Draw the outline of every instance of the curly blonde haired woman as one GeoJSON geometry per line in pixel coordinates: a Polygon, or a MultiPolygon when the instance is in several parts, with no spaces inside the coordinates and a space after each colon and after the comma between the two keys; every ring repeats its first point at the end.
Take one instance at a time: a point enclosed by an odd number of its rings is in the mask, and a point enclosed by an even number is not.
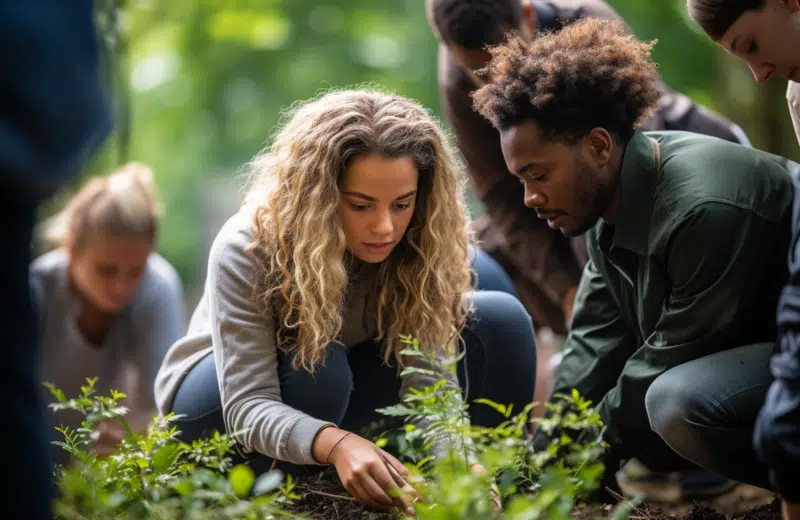
{"type": "MultiPolygon", "coordinates": [[[[30,269],[31,292],[38,316],[40,351],[39,367],[41,380],[52,382],[70,396],[78,395],[87,377],[97,377],[97,392],[106,393],[112,388],[126,392],[125,405],[131,409],[130,420],[134,429],[143,430],[155,413],[153,386],[156,373],[167,350],[185,331],[186,324],[181,280],[173,267],[154,250],[160,218],[160,209],[150,168],[138,163],[129,163],[105,176],[93,178],[73,197],[62,211],[44,224],[45,238],[58,247],[36,259],[30,269]]],[[[125,433],[117,422],[101,423],[96,449],[102,454],[112,450],[125,433]]],[[[81,418],[77,413],[48,414],[54,424],[79,427],[81,418]]],[[[68,464],[69,454],[61,448],[53,447],[54,462],[68,464]]],[[[59,440],[60,435],[52,429],[51,436],[59,440]]]]}
{"type": "MultiPolygon", "coordinates": [[[[406,471],[396,459],[356,433],[379,417],[374,409],[396,403],[409,388],[431,384],[432,378],[419,373],[398,376],[400,334],[412,334],[426,347],[444,352],[447,345],[465,344],[466,354],[449,383],[465,382],[468,403],[481,396],[521,408],[533,398],[535,374],[535,344],[531,320],[517,299],[500,291],[472,291],[468,221],[464,208],[461,175],[440,129],[426,110],[406,98],[373,91],[333,92],[294,107],[270,148],[252,160],[254,181],[242,209],[224,225],[211,248],[205,292],[192,318],[187,336],[171,347],[157,379],[156,392],[160,411],[186,415],[177,423],[187,441],[217,429],[232,432],[245,452],[255,452],[262,462],[275,459],[296,466],[333,464],[346,489],[359,500],[375,507],[391,507],[390,490],[395,487],[387,463],[402,473],[406,471]]],[[[503,418],[487,406],[471,407],[472,421],[485,425],[496,424],[503,418]]]]}

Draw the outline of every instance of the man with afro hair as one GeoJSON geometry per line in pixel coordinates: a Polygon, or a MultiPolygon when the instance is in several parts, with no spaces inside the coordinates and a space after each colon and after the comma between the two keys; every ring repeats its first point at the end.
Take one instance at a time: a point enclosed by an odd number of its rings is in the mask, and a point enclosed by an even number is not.
{"type": "MultiPolygon", "coordinates": [[[[473,72],[486,66],[488,55],[485,46],[502,43],[505,33],[513,30],[529,42],[541,31],[556,30],[582,17],[595,17],[614,20],[621,19],[611,6],[600,0],[426,0],[429,21],[439,41],[438,81],[443,110],[467,164],[472,184],[486,211],[479,223],[482,247],[505,268],[513,280],[520,298],[532,316],[539,330],[552,329],[558,336],[567,334],[575,290],[585,261],[585,245],[581,239],[571,241],[529,217],[531,212],[522,205],[520,186],[506,177],[497,134],[486,121],[472,110],[470,94],[492,78],[478,75],[473,72]]],[[[646,130],[686,130],[715,136],[746,145],[750,144],[744,132],[735,124],[660,83],[657,107],[641,125],[646,130]]]]}
{"type": "MultiPolygon", "coordinates": [[[[786,259],[792,216],[792,175],[799,166],[786,159],[709,136],[679,131],[642,132],[637,126],[656,108],[659,97],[657,68],[650,58],[651,44],[638,41],[618,22],[587,18],[530,42],[517,34],[490,50],[491,62],[484,72],[494,80],[474,93],[474,108],[497,128],[507,170],[524,185],[524,203],[551,227],[570,237],[585,234],[589,259],[577,292],[571,330],[556,377],[553,396],[576,389],[595,404],[607,429],[603,435],[611,447],[606,470],[612,475],[618,463],[634,457],[651,470],[688,476],[698,466],[728,479],[768,488],[767,471],[752,448],[753,425],[771,380],[769,362],[776,339],[775,308],[787,275],[786,259]]],[[[543,448],[550,438],[539,430],[534,443],[543,448]]]]}

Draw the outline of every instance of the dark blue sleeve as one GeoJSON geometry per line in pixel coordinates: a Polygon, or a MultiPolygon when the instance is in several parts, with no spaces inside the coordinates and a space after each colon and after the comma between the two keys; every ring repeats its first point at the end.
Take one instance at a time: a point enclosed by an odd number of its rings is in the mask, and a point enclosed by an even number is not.
{"type": "Polygon", "coordinates": [[[0,120],[0,187],[6,194],[34,200],[49,195],[66,180],[77,172],[86,159],[96,150],[111,130],[110,108],[99,75],[98,53],[94,22],[93,0],[25,0],[0,2],[0,120]]]}
{"type": "Polygon", "coordinates": [[[790,280],[782,292],[777,311],[777,322],[779,331],[780,349],[771,359],[771,370],[775,379],[769,389],[765,403],[757,419],[754,439],[756,450],[769,468],[771,483],[775,490],[792,503],[800,503],[800,416],[800,182],[795,171],[792,234],[789,252],[789,266],[790,280]]]}

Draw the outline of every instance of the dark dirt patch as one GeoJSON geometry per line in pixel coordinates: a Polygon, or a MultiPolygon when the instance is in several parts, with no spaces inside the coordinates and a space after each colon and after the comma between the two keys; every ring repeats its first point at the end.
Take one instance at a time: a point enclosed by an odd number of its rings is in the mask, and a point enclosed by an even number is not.
{"type": "MultiPolygon", "coordinates": [[[[293,510],[314,520],[394,520],[400,516],[389,512],[378,512],[361,505],[353,500],[342,487],[334,471],[329,469],[307,477],[298,482],[298,493],[304,496],[296,502],[293,510]]],[[[770,503],[749,509],[745,507],[743,511],[730,517],[704,504],[683,504],[679,507],[668,511],[656,506],[643,505],[635,509],[629,518],[631,520],[728,520],[734,518],[741,520],[780,520],[780,501],[774,498],[770,503]]],[[[599,520],[608,517],[614,506],[582,506],[575,509],[573,516],[576,520],[599,520]]],[[[733,492],[729,500],[739,500],[738,492],[733,492]]],[[[738,491],[739,495],[748,491],[738,491]]]]}

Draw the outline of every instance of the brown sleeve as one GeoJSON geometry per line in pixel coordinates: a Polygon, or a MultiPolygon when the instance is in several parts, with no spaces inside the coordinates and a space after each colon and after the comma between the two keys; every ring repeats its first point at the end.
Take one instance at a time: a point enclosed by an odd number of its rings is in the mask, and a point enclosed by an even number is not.
{"type": "MultiPolygon", "coordinates": [[[[660,88],[662,93],[657,110],[639,126],[643,130],[683,130],[717,137],[733,142],[751,146],[749,139],[737,125],[721,115],[705,107],[694,103],[690,98],[673,90],[662,82],[660,88]]],[[[585,16],[625,22],[612,6],[601,0],[553,0],[552,4],[558,9],[561,19],[574,20],[585,16]]]]}
{"type": "Polygon", "coordinates": [[[467,164],[467,170],[477,195],[483,203],[486,213],[505,241],[504,248],[514,268],[523,273],[525,277],[543,288],[547,296],[560,304],[568,288],[577,284],[580,278],[580,268],[568,240],[560,232],[550,229],[544,220],[539,219],[534,211],[526,207],[523,202],[524,190],[518,180],[508,171],[500,146],[498,133],[487,120],[473,110],[470,91],[474,89],[466,75],[451,60],[446,49],[440,46],[439,55],[439,88],[444,115],[449,122],[457,144],[467,164]]]}
{"type": "Polygon", "coordinates": [[[600,0],[561,0],[553,3],[562,5],[562,9],[565,9],[568,13],[571,9],[575,9],[572,17],[576,18],[580,16],[594,17],[609,20],[625,22],[616,10],[610,5],[604,1],[600,0]]]}

